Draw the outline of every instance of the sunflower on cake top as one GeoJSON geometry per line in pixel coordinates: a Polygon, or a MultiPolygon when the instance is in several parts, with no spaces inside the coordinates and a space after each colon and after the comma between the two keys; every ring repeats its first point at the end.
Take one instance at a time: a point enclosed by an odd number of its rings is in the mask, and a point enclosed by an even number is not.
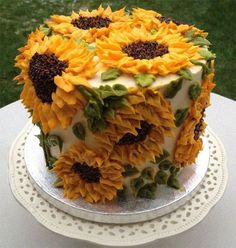
{"type": "Polygon", "coordinates": [[[213,88],[214,66],[215,55],[209,50],[210,42],[206,39],[207,33],[194,27],[161,15],[155,11],[136,8],[128,13],[124,8],[113,12],[110,7],[104,9],[101,5],[97,10],[73,12],[70,16],[54,15],[36,30],[29,35],[26,46],[19,49],[20,53],[16,58],[16,65],[21,71],[15,79],[24,86],[21,95],[22,102],[31,114],[33,123],[40,127],[39,144],[44,152],[46,164],[49,170],[57,176],[54,186],[63,188],[65,197],[72,199],[83,198],[90,203],[103,202],[128,195],[145,198],[155,198],[155,190],[162,184],[177,189],[182,188],[178,181],[178,175],[182,169],[195,163],[199,152],[202,148],[202,135],[206,126],[204,119],[206,107],[210,104],[210,93],[213,88]]]}

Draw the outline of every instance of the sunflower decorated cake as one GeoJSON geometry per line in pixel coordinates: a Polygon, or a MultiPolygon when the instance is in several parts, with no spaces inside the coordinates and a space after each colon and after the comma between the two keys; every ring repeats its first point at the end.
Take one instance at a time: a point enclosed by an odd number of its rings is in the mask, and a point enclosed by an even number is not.
{"type": "Polygon", "coordinates": [[[156,198],[155,192],[158,187],[172,187],[177,190],[181,188],[178,179],[179,172],[187,166],[193,165],[202,147],[202,135],[206,126],[204,119],[206,109],[209,105],[210,92],[213,88],[215,54],[210,51],[210,42],[206,39],[207,33],[193,26],[162,15],[154,11],[137,8],[130,11],[123,9],[113,12],[109,6],[104,9],[101,5],[97,10],[73,12],[70,16],[53,15],[42,25],[29,35],[26,45],[19,49],[20,53],[16,58],[16,66],[22,72],[15,78],[23,87],[20,99],[31,115],[32,122],[40,128],[41,132],[38,136],[40,145],[44,151],[46,166],[57,178],[52,187],[62,187],[65,197],[71,199],[82,198],[91,203],[104,202],[128,195],[144,198],[156,198]]]}

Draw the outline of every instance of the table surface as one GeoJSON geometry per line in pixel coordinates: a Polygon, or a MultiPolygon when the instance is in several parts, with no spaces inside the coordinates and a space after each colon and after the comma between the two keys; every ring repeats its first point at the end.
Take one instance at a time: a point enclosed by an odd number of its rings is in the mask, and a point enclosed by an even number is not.
{"type": "MultiPolygon", "coordinates": [[[[206,248],[236,248],[236,233],[235,229],[236,225],[236,169],[235,171],[236,163],[236,145],[236,102],[212,93],[212,105],[207,111],[207,122],[223,143],[225,147],[227,155],[229,176],[227,188],[223,197],[204,219],[199,224],[187,231],[172,237],[167,238],[150,243],[144,246],[150,248],[206,248]]],[[[38,223],[31,214],[18,203],[11,192],[8,179],[8,154],[11,145],[18,133],[22,130],[28,119],[27,113],[19,101],[0,109],[0,164],[1,168],[0,177],[0,248],[60,248],[66,247],[67,248],[87,248],[98,247],[97,245],[61,236],[47,229],[38,223]]]]}

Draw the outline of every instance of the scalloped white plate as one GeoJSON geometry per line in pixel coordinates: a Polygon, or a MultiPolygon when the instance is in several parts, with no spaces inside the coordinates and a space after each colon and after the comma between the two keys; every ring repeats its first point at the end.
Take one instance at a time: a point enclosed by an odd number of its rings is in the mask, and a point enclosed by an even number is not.
{"type": "Polygon", "coordinates": [[[114,246],[130,246],[142,244],[173,235],[184,231],[195,225],[203,219],[224,193],[227,181],[226,155],[223,146],[215,134],[209,128],[206,130],[205,137],[209,146],[210,158],[206,175],[200,188],[192,198],[185,204],[167,215],[148,221],[135,224],[106,224],[96,223],[78,218],[70,215],[58,209],[41,197],[31,183],[26,168],[24,156],[25,141],[29,133],[32,128],[32,124],[28,123],[11,147],[9,161],[9,178],[12,191],[17,200],[43,225],[49,229],[62,235],[78,239],[85,240],[99,244],[114,246]]]}

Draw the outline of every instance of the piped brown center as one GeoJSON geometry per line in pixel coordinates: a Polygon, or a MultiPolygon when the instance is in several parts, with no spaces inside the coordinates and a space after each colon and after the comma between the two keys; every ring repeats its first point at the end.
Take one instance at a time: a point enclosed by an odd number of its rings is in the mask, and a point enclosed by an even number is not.
{"type": "Polygon", "coordinates": [[[164,22],[168,24],[172,21],[173,22],[177,25],[179,25],[183,24],[183,22],[176,20],[173,19],[169,17],[163,16],[158,16],[160,17],[155,17],[159,20],[160,20],[161,23],[164,22]]]}
{"type": "Polygon", "coordinates": [[[126,133],[119,141],[117,144],[120,145],[129,145],[140,142],[145,140],[147,135],[149,134],[153,126],[153,125],[148,123],[145,121],[141,121],[141,127],[140,129],[136,128],[136,130],[138,134],[136,136],[130,133],[126,133]]]}
{"type": "Polygon", "coordinates": [[[99,168],[95,168],[87,165],[86,163],[82,163],[82,164],[78,162],[79,163],[75,163],[72,167],[72,170],[76,173],[78,173],[82,179],[88,183],[98,183],[100,180],[101,174],[99,170],[99,168]]]}
{"type": "Polygon", "coordinates": [[[99,29],[104,27],[108,27],[111,22],[112,21],[108,18],[103,18],[99,16],[93,17],[82,17],[82,16],[77,19],[72,20],[71,24],[76,27],[80,29],[87,30],[91,28],[95,28],[99,29]]]}
{"type": "Polygon", "coordinates": [[[162,56],[167,53],[169,52],[168,49],[168,47],[158,43],[159,42],[153,41],[144,41],[146,42],[140,41],[136,41],[138,42],[134,42],[122,48],[122,50],[123,52],[128,54],[128,56],[132,57],[135,59],[152,59],[156,57],[162,56]]]}
{"type": "Polygon", "coordinates": [[[195,127],[194,132],[194,139],[197,140],[198,140],[203,130],[202,131],[203,127],[204,119],[204,115],[205,109],[203,109],[201,113],[202,116],[201,117],[198,123],[195,127]]]}
{"type": "Polygon", "coordinates": [[[37,96],[41,99],[43,103],[51,103],[52,101],[52,93],[55,92],[57,87],[54,82],[54,77],[58,75],[61,76],[63,71],[68,67],[68,62],[59,60],[54,54],[49,55],[45,54],[41,54],[35,53],[31,59],[29,65],[29,70],[28,75],[32,82],[36,92],[37,96]]]}

